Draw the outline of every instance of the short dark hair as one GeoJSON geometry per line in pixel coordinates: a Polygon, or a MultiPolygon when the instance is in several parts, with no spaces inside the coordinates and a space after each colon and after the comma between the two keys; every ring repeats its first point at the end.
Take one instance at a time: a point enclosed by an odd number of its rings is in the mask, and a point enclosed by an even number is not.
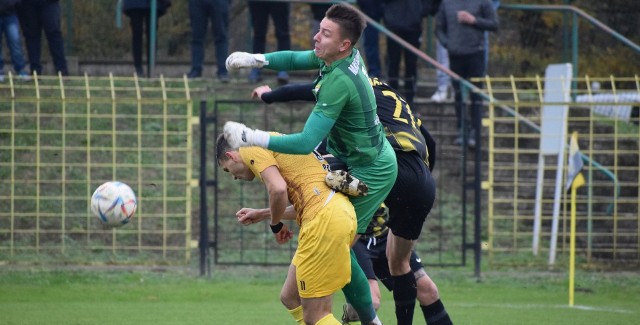
{"type": "Polygon", "coordinates": [[[350,5],[343,3],[336,3],[327,10],[325,17],[339,25],[341,29],[342,36],[348,38],[351,42],[353,47],[359,39],[366,25],[364,17],[350,5]]]}
{"type": "Polygon", "coordinates": [[[216,160],[218,164],[223,161],[229,159],[225,154],[225,153],[233,150],[224,135],[224,133],[222,133],[218,135],[216,142],[216,160]]]}

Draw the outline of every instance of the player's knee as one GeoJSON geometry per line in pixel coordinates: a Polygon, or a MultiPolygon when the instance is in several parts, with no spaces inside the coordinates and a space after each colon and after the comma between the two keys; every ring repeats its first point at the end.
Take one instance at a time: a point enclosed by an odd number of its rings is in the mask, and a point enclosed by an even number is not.
{"type": "Polygon", "coordinates": [[[293,295],[288,292],[284,291],[281,291],[280,296],[280,300],[283,305],[288,309],[293,309],[300,305],[299,297],[293,295]]]}
{"type": "Polygon", "coordinates": [[[416,280],[418,289],[417,297],[422,305],[428,305],[438,300],[439,298],[439,292],[437,287],[433,281],[429,277],[425,275],[425,276],[420,278],[416,280]]]}
{"type": "Polygon", "coordinates": [[[396,256],[398,255],[387,254],[388,258],[389,268],[391,275],[402,275],[408,273],[411,269],[409,259],[402,257],[396,256]]]}

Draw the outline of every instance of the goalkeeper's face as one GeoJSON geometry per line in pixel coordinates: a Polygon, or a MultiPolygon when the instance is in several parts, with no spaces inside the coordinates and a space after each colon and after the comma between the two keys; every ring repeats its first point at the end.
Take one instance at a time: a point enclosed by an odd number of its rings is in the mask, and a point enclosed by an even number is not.
{"type": "Polygon", "coordinates": [[[220,165],[224,171],[231,174],[235,180],[240,180],[251,181],[256,177],[253,173],[246,165],[239,156],[233,155],[229,155],[227,159],[220,161],[220,165]]]}
{"type": "Polygon", "coordinates": [[[320,24],[320,29],[313,38],[315,43],[314,48],[314,52],[318,58],[324,61],[328,65],[335,61],[347,56],[351,53],[350,48],[351,42],[347,39],[343,38],[340,28],[338,24],[324,17],[320,24]]]}

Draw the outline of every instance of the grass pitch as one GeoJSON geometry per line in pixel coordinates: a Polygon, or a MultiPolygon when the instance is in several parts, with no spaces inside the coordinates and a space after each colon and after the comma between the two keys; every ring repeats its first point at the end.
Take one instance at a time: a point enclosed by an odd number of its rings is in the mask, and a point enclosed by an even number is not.
{"type": "MultiPolygon", "coordinates": [[[[19,324],[213,324],[293,324],[292,320],[279,301],[279,290],[287,269],[280,267],[261,268],[249,267],[216,268],[211,278],[195,276],[191,270],[169,270],[161,271],[108,269],[63,269],[51,270],[17,269],[4,266],[0,273],[0,324],[8,325],[19,324]]],[[[635,324],[640,314],[640,279],[637,272],[608,274],[596,273],[577,273],[575,306],[569,308],[566,273],[506,271],[485,273],[479,283],[465,267],[427,270],[439,286],[443,301],[455,324],[635,324]]],[[[396,324],[391,294],[383,291],[383,301],[379,315],[385,324],[396,324]]],[[[339,318],[344,297],[340,294],[335,296],[334,313],[339,318]]],[[[414,324],[424,324],[421,311],[416,308],[414,324]]]]}

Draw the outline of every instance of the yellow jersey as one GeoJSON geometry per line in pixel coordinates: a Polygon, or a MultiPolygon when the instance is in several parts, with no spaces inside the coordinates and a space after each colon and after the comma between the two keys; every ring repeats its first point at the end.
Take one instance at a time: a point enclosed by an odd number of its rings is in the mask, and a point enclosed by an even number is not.
{"type": "Polygon", "coordinates": [[[260,147],[241,147],[239,151],[244,162],[257,177],[262,180],[260,173],[270,166],[276,166],[285,181],[287,185],[288,197],[290,202],[294,207],[297,213],[296,221],[299,226],[311,220],[317,215],[319,210],[326,204],[331,195],[344,195],[340,193],[331,194],[332,190],[325,184],[325,176],[330,169],[329,165],[323,157],[317,151],[304,155],[299,155],[279,153],[260,147]]]}

